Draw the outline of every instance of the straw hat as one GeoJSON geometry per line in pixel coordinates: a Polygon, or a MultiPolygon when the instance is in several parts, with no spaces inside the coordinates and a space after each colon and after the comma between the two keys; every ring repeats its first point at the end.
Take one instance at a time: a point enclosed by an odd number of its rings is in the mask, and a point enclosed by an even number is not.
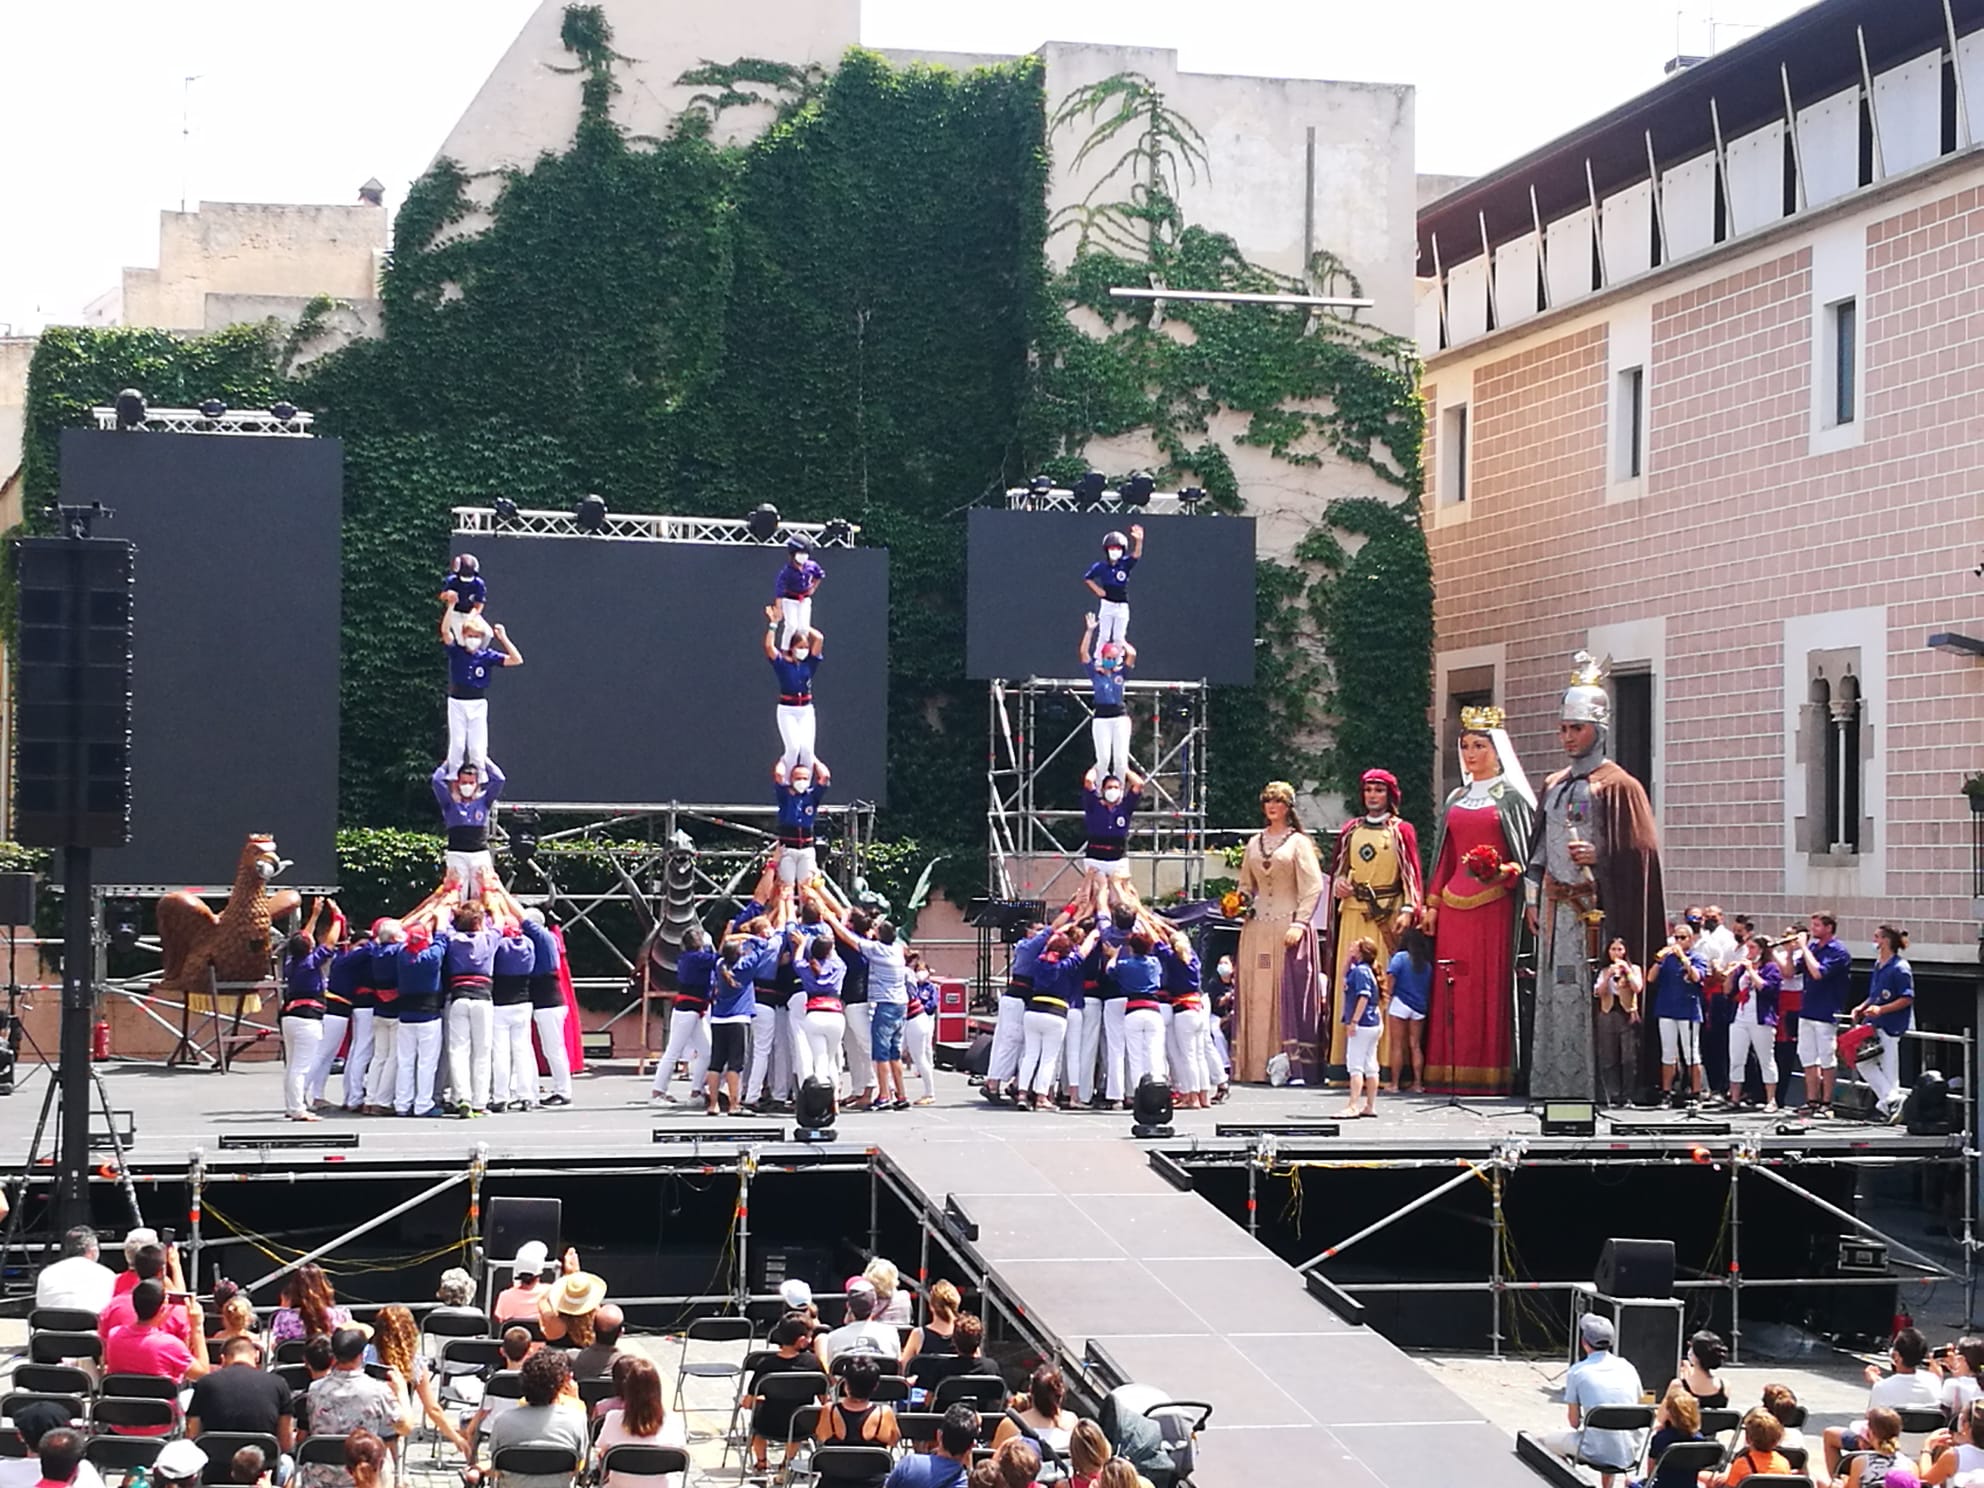
{"type": "Polygon", "coordinates": [[[606,1284],[603,1278],[591,1273],[580,1271],[563,1275],[555,1286],[552,1294],[554,1309],[562,1315],[571,1316],[583,1315],[595,1311],[606,1296],[606,1284]]]}

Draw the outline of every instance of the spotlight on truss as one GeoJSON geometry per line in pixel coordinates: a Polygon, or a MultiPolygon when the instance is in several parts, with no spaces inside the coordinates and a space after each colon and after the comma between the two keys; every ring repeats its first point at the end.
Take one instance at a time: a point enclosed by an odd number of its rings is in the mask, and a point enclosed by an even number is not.
{"type": "Polygon", "coordinates": [[[146,400],[142,392],[134,388],[126,388],[118,393],[114,401],[117,430],[126,432],[144,428],[148,415],[146,400]]]}
{"type": "Polygon", "coordinates": [[[854,539],[853,525],[843,518],[833,518],[825,524],[820,534],[820,545],[830,547],[837,546],[852,547],[854,539]]]}
{"type": "Polygon", "coordinates": [[[598,532],[604,527],[608,510],[605,500],[596,493],[589,493],[576,502],[573,512],[576,524],[583,532],[598,532]]]}
{"type": "Polygon", "coordinates": [[[1199,506],[1206,498],[1206,492],[1201,487],[1192,486],[1181,489],[1177,494],[1180,505],[1185,514],[1194,514],[1199,506]]]}
{"type": "Polygon", "coordinates": [[[493,511],[499,526],[512,526],[518,518],[519,510],[516,502],[508,496],[497,496],[492,503],[493,511]]]}
{"type": "Polygon", "coordinates": [[[1099,506],[1106,487],[1105,478],[1099,472],[1089,471],[1075,480],[1071,488],[1076,505],[1084,509],[1093,509],[1099,506]]]}
{"type": "Polygon", "coordinates": [[[1118,496],[1122,504],[1135,508],[1147,507],[1156,483],[1147,472],[1139,470],[1130,473],[1118,487],[1118,496]]]}
{"type": "Polygon", "coordinates": [[[289,423],[297,419],[298,411],[296,405],[284,399],[270,406],[269,412],[278,422],[289,423]]]}
{"type": "Polygon", "coordinates": [[[769,542],[775,534],[780,523],[780,511],[772,504],[766,501],[750,511],[745,518],[747,529],[753,538],[762,542],[769,542]]]}
{"type": "Polygon", "coordinates": [[[217,398],[208,398],[198,405],[199,411],[204,418],[211,420],[216,420],[224,416],[228,410],[225,402],[217,398]]]}
{"type": "Polygon", "coordinates": [[[1029,481],[1027,488],[1032,502],[1037,506],[1044,507],[1050,499],[1053,488],[1052,478],[1044,474],[1038,474],[1029,481]]]}

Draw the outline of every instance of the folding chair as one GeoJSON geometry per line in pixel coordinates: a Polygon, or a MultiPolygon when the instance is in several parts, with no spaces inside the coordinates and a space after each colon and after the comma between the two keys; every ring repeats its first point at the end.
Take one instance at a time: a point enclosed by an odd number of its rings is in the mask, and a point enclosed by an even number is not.
{"type": "Polygon", "coordinates": [[[671,1474],[686,1474],[689,1461],[688,1454],[680,1448],[631,1443],[623,1443],[610,1448],[598,1462],[598,1475],[603,1482],[609,1472],[631,1477],[663,1479],[671,1474]]]}
{"type": "Polygon", "coordinates": [[[348,1438],[346,1434],[320,1434],[305,1437],[298,1445],[295,1456],[299,1465],[316,1465],[331,1466],[341,1469],[345,1467],[345,1451],[348,1438]]]}
{"type": "Polygon", "coordinates": [[[307,1339],[289,1339],[275,1345],[273,1359],[276,1364],[291,1364],[303,1362],[307,1339]]]}
{"type": "Polygon", "coordinates": [[[493,1328],[487,1314],[477,1311],[448,1309],[435,1311],[424,1320],[422,1327],[422,1349],[426,1357],[438,1361],[441,1348],[446,1340],[456,1338],[482,1338],[498,1336],[501,1331],[493,1328]]]}
{"type": "Polygon", "coordinates": [[[897,1405],[907,1401],[909,1397],[910,1383],[906,1376],[883,1374],[869,1398],[874,1402],[897,1405]]]}
{"type": "Polygon", "coordinates": [[[589,1417],[600,1404],[617,1396],[618,1389],[610,1375],[575,1380],[574,1385],[581,1400],[585,1406],[589,1417]]]}
{"type": "Polygon", "coordinates": [[[272,1470],[280,1455],[279,1444],[273,1435],[260,1433],[204,1432],[194,1441],[206,1455],[208,1461],[200,1479],[206,1485],[231,1483],[232,1460],[238,1451],[247,1446],[259,1447],[272,1470]]]}
{"type": "Polygon", "coordinates": [[[1809,1447],[1801,1446],[1788,1446],[1781,1444],[1777,1449],[1795,1473],[1802,1473],[1806,1471],[1809,1459],[1809,1447]]]}
{"type": "Polygon", "coordinates": [[[996,1414],[1004,1410],[1008,1393],[1004,1380],[996,1375],[961,1374],[942,1380],[931,1398],[930,1409],[940,1414],[952,1404],[963,1401],[973,1404],[982,1414],[996,1414]]]}
{"type": "Polygon", "coordinates": [[[1724,1448],[1721,1442],[1711,1439],[1692,1442],[1677,1442],[1668,1446],[1656,1463],[1649,1464],[1647,1479],[1651,1482],[1659,1472],[1671,1471],[1675,1474],[1673,1481],[1693,1481],[1697,1474],[1719,1468],[1723,1462],[1724,1448]]]}
{"type": "Polygon", "coordinates": [[[91,1325],[90,1330],[44,1330],[33,1333],[29,1340],[31,1363],[64,1363],[79,1359],[101,1362],[104,1342],[91,1325]]]}
{"type": "Polygon", "coordinates": [[[1704,1408],[1700,1410],[1700,1432],[1704,1438],[1723,1437],[1740,1429],[1743,1412],[1733,1407],[1719,1408],[1704,1408]]]}
{"type": "Polygon", "coordinates": [[[811,1456],[810,1468],[818,1484],[867,1482],[888,1475],[893,1464],[893,1454],[882,1446],[830,1443],[817,1446],[811,1456]]]}
{"type": "Polygon", "coordinates": [[[134,1437],[107,1435],[97,1435],[89,1438],[85,1446],[85,1458],[102,1473],[120,1472],[127,1473],[143,1468],[149,1468],[163,1447],[166,1439],[161,1437],[134,1437]]]}
{"type": "Polygon", "coordinates": [[[495,1454],[492,1466],[500,1481],[504,1474],[535,1477],[563,1477],[568,1480],[576,1475],[579,1465],[576,1456],[567,1448],[544,1445],[519,1445],[504,1448],[495,1454]]]}
{"type": "Polygon", "coordinates": [[[817,1430],[822,1407],[814,1402],[796,1408],[789,1424],[785,1443],[786,1457],[785,1480],[787,1488],[791,1488],[795,1478],[810,1473],[810,1456],[815,1448],[814,1437],[817,1430]]]}
{"type": "Polygon", "coordinates": [[[732,1410],[726,1432],[726,1441],[736,1439],[742,1412],[742,1403],[749,1381],[759,1370],[778,1358],[777,1348],[755,1348],[748,1351],[741,1362],[734,1393],[732,1410]]]}
{"type": "Polygon", "coordinates": [[[87,1309],[69,1308],[37,1308],[30,1311],[29,1328],[31,1334],[44,1331],[95,1332],[99,1321],[98,1316],[87,1309]]]}
{"type": "Polygon", "coordinates": [[[1605,1473],[1630,1474],[1645,1454],[1646,1440],[1651,1431],[1655,1411],[1649,1406],[1597,1405],[1583,1411],[1576,1446],[1575,1461],[1605,1473]],[[1639,1437],[1628,1454],[1628,1461],[1621,1463],[1603,1462],[1587,1456],[1584,1449],[1586,1436],[1593,1431],[1610,1433],[1625,1432],[1639,1437]]]}
{"type": "MultiPolygon", "coordinates": [[[[810,1424],[803,1434],[795,1435],[798,1417],[809,1411],[817,1419],[817,1399],[830,1391],[827,1375],[815,1369],[780,1372],[766,1375],[757,1384],[757,1397],[763,1406],[778,1408],[793,1406],[795,1410],[791,1429],[787,1433],[786,1441],[796,1441],[812,1432],[810,1424]]],[[[767,1435],[758,1430],[758,1417],[754,1409],[750,1435],[767,1435]]],[[[719,1461],[722,1468],[730,1445],[726,1442],[724,1459],[719,1461]]]]}
{"type": "Polygon", "coordinates": [[[1763,1474],[1752,1476],[1744,1480],[1746,1485],[1757,1485],[1757,1488],[1814,1488],[1813,1481],[1809,1476],[1802,1474],[1763,1474]]]}
{"type": "Polygon", "coordinates": [[[682,1411],[684,1383],[687,1378],[735,1381],[743,1374],[741,1358],[737,1361],[715,1360],[689,1361],[690,1346],[695,1343],[718,1344],[744,1343],[744,1354],[748,1355],[756,1336],[755,1326],[748,1318],[717,1317],[692,1320],[684,1332],[674,1391],[674,1409],[682,1411]]]}
{"type": "Polygon", "coordinates": [[[1911,1461],[1919,1455],[1925,1438],[1930,1434],[1945,1427],[1949,1423],[1939,1407],[1904,1406],[1897,1408],[1902,1428],[1901,1435],[1907,1457],[1911,1461]]]}
{"type": "Polygon", "coordinates": [[[162,1376],[124,1372],[105,1375],[98,1388],[99,1395],[127,1398],[157,1399],[177,1401],[180,1386],[173,1380],[162,1376]]]}
{"type": "Polygon", "coordinates": [[[91,1404],[89,1418],[93,1430],[107,1430],[115,1434],[163,1434],[172,1430],[179,1422],[175,1400],[130,1396],[99,1396],[91,1404]]]}
{"type": "Polygon", "coordinates": [[[0,1398],[0,1416],[12,1420],[20,1409],[32,1404],[47,1403],[60,1407],[71,1421],[79,1421],[85,1418],[85,1398],[76,1394],[30,1391],[12,1391],[0,1398]]]}
{"type": "Polygon", "coordinates": [[[901,1439],[921,1448],[936,1440],[943,1418],[943,1413],[897,1411],[897,1419],[901,1439]]]}
{"type": "Polygon", "coordinates": [[[10,1378],[13,1389],[24,1392],[82,1396],[86,1397],[96,1392],[96,1381],[89,1372],[78,1367],[61,1364],[19,1364],[10,1378]]]}
{"type": "Polygon", "coordinates": [[[307,1392],[312,1381],[308,1365],[300,1364],[277,1365],[271,1372],[289,1388],[293,1395],[307,1392]]]}

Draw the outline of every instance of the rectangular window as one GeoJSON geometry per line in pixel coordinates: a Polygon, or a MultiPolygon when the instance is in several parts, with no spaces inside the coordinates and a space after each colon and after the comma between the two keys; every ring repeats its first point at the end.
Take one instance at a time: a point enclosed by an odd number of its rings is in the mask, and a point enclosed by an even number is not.
{"type": "Polygon", "coordinates": [[[1857,389],[1856,364],[1857,336],[1856,300],[1850,298],[1835,303],[1829,309],[1831,352],[1830,369],[1832,389],[1830,422],[1835,426],[1851,424],[1855,420],[1857,389]]]}
{"type": "Polygon", "coordinates": [[[1613,748],[1615,761],[1644,785],[1651,801],[1655,791],[1653,764],[1653,677],[1650,671],[1628,672],[1615,671],[1613,675],[1613,748]]]}
{"type": "Polygon", "coordinates": [[[1470,455],[1470,426],[1468,405],[1459,404],[1442,411],[1441,452],[1442,471],[1441,496],[1444,504],[1456,505],[1468,500],[1468,475],[1470,455]]]}
{"type": "Polygon", "coordinates": [[[1615,417],[1616,441],[1615,480],[1636,480],[1642,473],[1644,453],[1645,393],[1644,367],[1632,367],[1618,372],[1615,417]]]}

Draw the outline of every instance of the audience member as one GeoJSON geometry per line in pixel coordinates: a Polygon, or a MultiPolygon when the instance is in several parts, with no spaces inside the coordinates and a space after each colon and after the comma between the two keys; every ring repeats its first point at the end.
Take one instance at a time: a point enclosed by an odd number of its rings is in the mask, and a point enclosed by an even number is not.
{"type": "MultiPolygon", "coordinates": [[[[179,1300],[185,1293],[174,1254],[156,1245],[141,1247],[133,1260],[129,1275],[135,1276],[139,1283],[150,1279],[160,1285],[167,1298],[160,1325],[168,1333],[190,1344],[193,1330],[186,1309],[179,1300]]],[[[131,1299],[136,1290],[136,1284],[117,1292],[99,1315],[98,1333],[107,1343],[112,1331],[133,1322],[135,1314],[131,1299]]]]}
{"type": "MultiPolygon", "coordinates": [[[[207,1343],[202,1327],[203,1315],[196,1301],[188,1297],[185,1306],[193,1343],[191,1347],[164,1327],[165,1291],[157,1279],[140,1282],[129,1296],[135,1319],[111,1330],[105,1344],[103,1362],[105,1372],[162,1376],[181,1383],[205,1375],[209,1369],[207,1343]]],[[[165,1435],[169,1428],[124,1428],[124,1434],[165,1435]]]]}
{"type": "Polygon", "coordinates": [[[988,1456],[970,1469],[966,1482],[969,1488],[1002,1488],[1002,1478],[998,1465],[988,1456]]]}
{"type": "Polygon", "coordinates": [[[260,1485],[264,1488],[269,1488],[272,1480],[268,1475],[267,1458],[262,1448],[255,1444],[246,1444],[237,1450],[230,1459],[229,1480],[236,1485],[260,1485]]]}
{"type": "MultiPolygon", "coordinates": [[[[839,1394],[819,1415],[814,1437],[822,1443],[892,1447],[899,1438],[899,1427],[892,1407],[874,1402],[873,1396],[882,1375],[881,1360],[866,1353],[850,1353],[842,1367],[839,1394]]],[[[880,1488],[885,1474],[875,1474],[872,1479],[840,1479],[852,1488],[880,1488]]]]}
{"type": "MultiPolygon", "coordinates": [[[[638,1355],[628,1355],[624,1367],[616,1372],[622,1404],[606,1413],[597,1438],[595,1463],[603,1463],[607,1451],[615,1445],[632,1444],[687,1448],[686,1431],[680,1417],[670,1417],[664,1408],[660,1375],[650,1360],[638,1355]]],[[[603,1478],[603,1488],[641,1488],[651,1480],[609,1471],[603,1478]]],[[[682,1488],[684,1474],[665,1474],[657,1488],[682,1488]]]]}
{"type": "Polygon", "coordinates": [[[921,1357],[953,1357],[956,1351],[953,1335],[962,1298],[957,1287],[949,1280],[939,1280],[928,1290],[929,1319],[924,1325],[911,1329],[899,1358],[899,1368],[906,1374],[910,1373],[912,1362],[921,1357]]]}
{"type": "Polygon", "coordinates": [[[1085,1418],[1078,1421],[1071,1435],[1069,1450],[1070,1475],[1068,1480],[1072,1488],[1100,1488],[1112,1479],[1118,1488],[1152,1488],[1149,1480],[1141,1476],[1127,1459],[1115,1456],[1107,1437],[1097,1422],[1085,1418]]]}
{"type": "Polygon", "coordinates": [[[820,1335],[816,1347],[821,1369],[830,1371],[833,1360],[842,1353],[859,1352],[877,1353],[892,1359],[900,1358],[902,1340],[893,1326],[873,1320],[879,1297],[871,1283],[859,1277],[849,1281],[845,1306],[847,1322],[841,1327],[820,1335]]]}
{"type": "Polygon", "coordinates": [[[1902,1422],[1897,1411],[1887,1406],[1873,1406],[1868,1409],[1863,1431],[1859,1433],[1858,1444],[1846,1459],[1846,1472],[1833,1474],[1836,1488],[1876,1488],[1885,1483],[1897,1460],[1902,1422]]]}
{"type": "Polygon", "coordinates": [[[1052,1455],[1066,1458],[1073,1429],[1079,1417],[1065,1408],[1066,1386],[1061,1371],[1044,1362],[1032,1372],[1027,1393],[1011,1402],[1006,1415],[994,1433],[991,1444],[996,1448],[1017,1436],[1033,1441],[1043,1460],[1052,1455]]]}
{"type": "MultiPolygon", "coordinates": [[[[355,1327],[340,1327],[331,1335],[333,1363],[330,1373],[310,1385],[309,1412],[312,1434],[326,1435],[346,1434],[363,1429],[384,1438],[404,1436],[414,1424],[404,1411],[396,1391],[385,1382],[372,1379],[363,1369],[367,1336],[355,1327]]],[[[303,1488],[343,1488],[343,1471],[337,1464],[307,1464],[300,1475],[303,1488]]]]}
{"type": "Polygon", "coordinates": [[[791,1421],[799,1402],[765,1400],[761,1389],[765,1378],[775,1374],[812,1371],[818,1363],[812,1354],[813,1324],[798,1314],[789,1314],[774,1325],[769,1340],[775,1352],[761,1362],[746,1383],[742,1404],[750,1410],[750,1454],[754,1470],[761,1474],[769,1472],[768,1449],[770,1441],[786,1442],[790,1434],[791,1421]]]}
{"type": "Polygon", "coordinates": [[[1790,1387],[1781,1383],[1766,1383],[1762,1393],[1762,1406],[1778,1419],[1784,1429],[1777,1449],[1787,1453],[1808,1450],[1802,1427],[1806,1414],[1790,1387]]]}
{"type": "Polygon", "coordinates": [[[576,1252],[568,1247],[563,1260],[563,1275],[538,1298],[538,1320],[545,1342],[582,1350],[594,1341],[595,1313],[606,1297],[607,1286],[603,1278],[580,1269],[576,1252]]]}
{"type": "Polygon", "coordinates": [[[1120,1457],[1113,1457],[1103,1465],[1097,1480],[1097,1488],[1153,1488],[1151,1481],[1140,1474],[1129,1460],[1120,1457]]]}
{"type": "Polygon", "coordinates": [[[468,1456],[468,1442],[437,1400],[435,1382],[424,1357],[419,1353],[419,1330],[408,1308],[394,1303],[381,1309],[375,1321],[374,1344],[379,1361],[387,1366],[392,1375],[391,1384],[398,1394],[400,1413],[412,1418],[416,1401],[426,1419],[457,1450],[468,1456]]]}
{"type": "Polygon", "coordinates": [[[817,1323],[819,1319],[818,1309],[810,1285],[801,1278],[788,1278],[781,1284],[780,1293],[783,1304],[788,1313],[803,1313],[808,1320],[817,1323]]]}
{"type": "Polygon", "coordinates": [[[237,1339],[244,1339],[254,1346],[257,1363],[261,1361],[263,1351],[258,1334],[258,1319],[252,1305],[232,1282],[217,1282],[212,1302],[221,1323],[221,1330],[209,1340],[210,1354],[223,1352],[227,1344],[237,1339]]]}
{"type": "MultiPolygon", "coordinates": [[[[492,1419],[488,1433],[492,1458],[507,1447],[529,1445],[568,1448],[577,1464],[584,1464],[588,1447],[588,1434],[584,1414],[573,1388],[567,1353],[560,1349],[546,1348],[533,1351],[521,1365],[523,1404],[492,1419]]],[[[571,1474],[532,1475],[504,1473],[501,1488],[569,1488],[571,1474]]]]}
{"type": "MultiPolygon", "coordinates": [[[[331,1335],[317,1335],[305,1341],[302,1360],[311,1385],[329,1374],[334,1364],[331,1335]]],[[[292,1392],[292,1408],[295,1431],[299,1437],[309,1434],[311,1428],[309,1413],[309,1388],[307,1384],[302,1392],[292,1392]]]]}
{"type": "MultiPolygon", "coordinates": [[[[1867,1365],[1864,1375],[1869,1384],[1868,1409],[1912,1407],[1941,1408],[1940,1380],[1925,1368],[1928,1350],[1921,1333],[1911,1326],[1895,1334],[1888,1357],[1892,1371],[1884,1376],[1876,1365],[1867,1365]]],[[[1825,1466],[1828,1477],[1838,1477],[1841,1455],[1863,1449],[1866,1422],[1859,1422],[1851,1428],[1827,1427],[1823,1435],[1825,1466]]]]}
{"type": "Polygon", "coordinates": [[[1727,1360],[1727,1349],[1720,1337],[1712,1331],[1702,1330],[1690,1338],[1675,1382],[1692,1395],[1700,1409],[1723,1409],[1728,1405],[1728,1394],[1724,1384],[1717,1372],[1727,1360]]]}
{"type": "Polygon", "coordinates": [[[292,1339],[304,1339],[322,1333],[329,1333],[350,1323],[349,1310],[336,1304],[332,1285],[322,1269],[313,1262],[305,1262],[285,1279],[281,1293],[282,1304],[274,1315],[268,1332],[271,1347],[292,1339]]]}
{"type": "Polygon", "coordinates": [[[1032,1445],[1022,1437],[1009,1440],[994,1451],[991,1461],[998,1474],[998,1481],[1002,1488],[1034,1488],[1041,1466],[1041,1457],[1032,1445]]]}
{"type": "Polygon", "coordinates": [[[1710,1476],[1710,1488],[1732,1488],[1755,1475],[1786,1475],[1793,1471],[1789,1461],[1777,1450],[1784,1433],[1784,1426],[1773,1413],[1760,1406],[1746,1412],[1742,1422],[1745,1450],[1733,1455],[1725,1472],[1710,1476]]]}
{"type": "Polygon", "coordinates": [[[94,1230],[86,1226],[77,1226],[64,1233],[63,1258],[43,1268],[36,1280],[35,1307],[39,1309],[64,1308],[101,1314],[111,1301],[118,1274],[99,1262],[99,1240],[94,1230]]]}
{"type": "Polygon", "coordinates": [[[46,1488],[67,1488],[75,1483],[84,1460],[84,1439],[82,1433],[66,1426],[47,1431],[41,1436],[38,1450],[39,1482],[46,1488]]]}
{"type": "Polygon", "coordinates": [[[192,1488],[201,1482],[207,1467],[207,1459],[202,1449],[192,1439],[180,1438],[166,1443],[152,1465],[150,1481],[154,1488],[192,1488]]]}
{"type": "MultiPolygon", "coordinates": [[[[518,1398],[505,1395],[500,1396],[485,1392],[480,1407],[471,1419],[465,1431],[468,1445],[465,1455],[470,1464],[478,1460],[481,1434],[491,1420],[520,1404],[518,1398]]],[[[503,1333],[499,1346],[504,1371],[519,1370],[523,1362],[538,1345],[527,1328],[513,1325],[503,1333]]]]}
{"type": "Polygon", "coordinates": [[[1681,1380],[1676,1380],[1670,1384],[1656,1411],[1645,1459],[1654,1470],[1645,1483],[1648,1488],[1690,1488],[1695,1477],[1694,1471],[1660,1467],[1662,1456],[1671,1445],[1701,1440],[1700,1409],[1697,1399],[1681,1380]]]}
{"type": "Polygon", "coordinates": [[[345,1440],[345,1465],[355,1488],[380,1488],[386,1473],[387,1451],[385,1443],[373,1432],[361,1428],[348,1434],[345,1440]]]}
{"type": "Polygon", "coordinates": [[[1984,1481],[1984,1401],[1973,1401],[1961,1419],[1957,1431],[1944,1430],[1930,1435],[1919,1457],[1920,1481],[1927,1488],[1948,1483],[1967,1484],[1984,1481]]]}
{"type": "Polygon", "coordinates": [[[1633,1466],[1636,1443],[1632,1432],[1603,1430],[1580,1431],[1583,1412],[1595,1406],[1640,1404],[1642,1391],[1638,1373],[1630,1362],[1612,1352],[1615,1331],[1609,1320],[1595,1313],[1586,1313],[1579,1322],[1581,1358],[1566,1375],[1563,1398],[1567,1413],[1568,1429],[1545,1434],[1540,1440],[1547,1449],[1563,1457],[1582,1460],[1599,1468],[1603,1488],[1611,1488],[1615,1477],[1633,1466]]]}
{"type": "Polygon", "coordinates": [[[429,1312],[428,1318],[481,1318],[484,1314],[475,1306],[476,1288],[474,1279],[466,1269],[452,1266],[442,1273],[436,1291],[437,1306],[429,1312]]]}
{"type": "Polygon", "coordinates": [[[878,1297],[878,1304],[874,1316],[875,1321],[901,1328],[909,1327],[913,1322],[912,1302],[908,1290],[901,1286],[898,1268],[887,1259],[877,1256],[869,1261],[863,1272],[863,1278],[873,1285],[878,1297]]]}
{"type": "Polygon", "coordinates": [[[577,1349],[571,1360],[573,1376],[578,1379],[598,1378],[610,1374],[616,1357],[619,1352],[625,1324],[624,1312],[616,1304],[604,1303],[597,1307],[590,1320],[591,1340],[577,1349]]]}
{"type": "Polygon", "coordinates": [[[529,1241],[520,1246],[513,1263],[513,1284],[497,1296],[492,1308],[494,1322],[499,1326],[514,1321],[537,1321],[538,1303],[544,1292],[542,1273],[548,1259],[548,1249],[541,1241],[529,1241]]]}
{"type": "Polygon", "coordinates": [[[229,1340],[222,1349],[220,1365],[195,1383],[187,1410],[186,1436],[196,1438],[207,1432],[264,1434],[275,1438],[282,1453],[293,1452],[295,1439],[292,1393],[280,1378],[259,1368],[260,1349],[252,1338],[240,1337],[229,1340]]]}
{"type": "Polygon", "coordinates": [[[1940,1391],[1944,1414],[1952,1422],[1962,1421],[1970,1404],[1981,1396],[1980,1374],[1984,1374],[1984,1338],[1967,1334],[1955,1344],[1946,1347],[1939,1356],[1931,1359],[1930,1367],[1942,1380],[1940,1391]]]}
{"type": "Polygon", "coordinates": [[[906,1456],[896,1464],[886,1479],[885,1488],[955,1488],[965,1480],[980,1427],[980,1416],[969,1404],[959,1403],[951,1406],[944,1414],[931,1452],[906,1456]]]}
{"type": "Polygon", "coordinates": [[[142,1278],[136,1273],[135,1266],[136,1257],[144,1248],[160,1246],[160,1237],[155,1229],[140,1226],[126,1232],[122,1245],[125,1267],[117,1276],[113,1284],[113,1296],[122,1295],[129,1292],[142,1278]]]}
{"type": "MultiPolygon", "coordinates": [[[[37,1456],[42,1441],[47,1434],[68,1428],[69,1418],[61,1406],[46,1400],[19,1405],[12,1413],[13,1430],[21,1442],[22,1455],[15,1457],[0,1457],[0,1488],[31,1488],[40,1480],[41,1471],[37,1456]]],[[[85,1461],[79,1468],[74,1480],[75,1488],[104,1488],[95,1467],[85,1461]]]]}

